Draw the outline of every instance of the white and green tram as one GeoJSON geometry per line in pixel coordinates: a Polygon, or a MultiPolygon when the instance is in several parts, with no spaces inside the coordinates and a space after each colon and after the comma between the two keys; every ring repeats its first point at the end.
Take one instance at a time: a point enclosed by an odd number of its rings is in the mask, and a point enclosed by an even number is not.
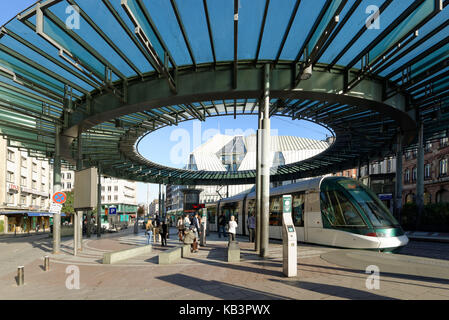
{"type": "MultiPolygon", "coordinates": [[[[342,248],[367,249],[390,252],[398,250],[408,243],[408,239],[398,222],[378,197],[367,187],[355,180],[344,177],[336,177],[326,176],[301,181],[296,183],[270,189],[269,216],[269,238],[282,240],[282,196],[287,194],[292,195],[293,204],[292,215],[296,230],[298,241],[342,248]]],[[[247,192],[206,205],[210,231],[218,231],[218,216],[224,214],[228,222],[231,215],[235,216],[238,223],[237,234],[248,235],[247,220],[250,214],[255,214],[255,193],[254,188],[247,192]]]]}

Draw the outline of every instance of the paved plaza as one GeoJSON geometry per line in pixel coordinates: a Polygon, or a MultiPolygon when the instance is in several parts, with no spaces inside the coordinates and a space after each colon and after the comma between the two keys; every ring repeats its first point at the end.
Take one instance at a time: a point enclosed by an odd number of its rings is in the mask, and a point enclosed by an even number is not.
{"type": "MultiPolygon", "coordinates": [[[[404,249],[403,254],[386,254],[364,251],[348,250],[305,244],[298,244],[298,277],[288,278],[282,274],[282,247],[280,242],[271,242],[268,259],[259,258],[246,238],[238,238],[241,249],[241,263],[226,263],[226,241],[212,233],[208,236],[207,246],[200,248],[199,252],[172,265],[159,265],[157,256],[164,248],[158,243],[154,244],[152,253],[129,259],[120,263],[109,265],[100,264],[104,253],[145,245],[146,241],[143,233],[134,235],[132,228],[116,234],[108,234],[99,239],[95,236],[84,240],[84,247],[77,257],[73,256],[73,240],[67,237],[62,240],[62,254],[51,255],[52,243],[48,235],[37,235],[17,238],[11,237],[0,239],[0,299],[140,299],[163,300],[286,300],[388,299],[449,299],[449,264],[446,244],[432,244],[438,260],[423,256],[422,243],[412,243],[404,249]],[[367,279],[372,275],[365,272],[368,265],[378,265],[380,273],[379,289],[367,289],[367,279]],[[23,265],[25,269],[25,285],[19,287],[16,281],[17,267],[23,265]],[[79,288],[70,288],[71,278],[74,265],[79,269],[79,288]],[[43,268],[43,258],[46,254],[50,256],[50,271],[45,272],[43,268]]],[[[168,248],[179,245],[175,229],[171,229],[168,248]]]]}

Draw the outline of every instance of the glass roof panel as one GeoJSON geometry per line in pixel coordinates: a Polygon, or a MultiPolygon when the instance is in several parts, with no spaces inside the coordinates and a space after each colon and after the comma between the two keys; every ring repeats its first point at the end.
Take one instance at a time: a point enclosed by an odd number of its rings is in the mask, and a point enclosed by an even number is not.
{"type": "Polygon", "coordinates": [[[403,37],[409,32],[414,31],[414,28],[432,13],[435,9],[435,0],[427,0],[422,4],[411,14],[404,20],[369,52],[369,56],[370,62],[373,61],[380,56],[385,52],[396,42],[403,37]]]}
{"type": "MultiPolygon", "coordinates": [[[[385,11],[381,13],[379,20],[380,29],[373,28],[368,29],[364,32],[363,36],[358,39],[345,53],[342,57],[337,63],[339,65],[343,65],[345,66],[351,62],[355,57],[375,40],[384,30],[400,16],[402,12],[408,8],[414,1],[412,0],[403,0],[399,1],[394,1],[389,5],[385,11]]],[[[367,19],[371,14],[366,14],[364,11],[361,16],[357,16],[357,19],[361,19],[365,23],[367,19]]],[[[349,37],[348,42],[353,36],[355,31],[352,31],[347,34],[349,37]]],[[[360,62],[356,63],[355,67],[360,68],[360,62]]]]}
{"type": "Polygon", "coordinates": [[[261,29],[265,5],[265,0],[250,1],[246,0],[240,0],[239,17],[238,44],[238,59],[255,59],[260,31],[261,29]]]}
{"type": "MultiPolygon", "coordinates": [[[[280,57],[281,60],[295,60],[303,44],[307,37],[309,32],[319,15],[321,7],[325,4],[326,0],[308,0],[306,1],[301,1],[298,11],[294,20],[283,50],[280,57]]],[[[279,19],[284,20],[288,23],[288,18],[280,16],[279,19]]],[[[281,37],[282,40],[282,34],[281,37]]]]}
{"type": "MultiPolygon", "coordinates": [[[[272,60],[276,58],[280,46],[290,18],[296,2],[296,0],[283,0],[283,5],[279,5],[279,3],[275,1],[270,1],[264,32],[261,45],[260,53],[258,58],[262,60],[272,60]]],[[[304,22],[302,22],[302,30],[304,33],[304,22]]]]}
{"type": "MultiPolygon", "coordinates": [[[[81,1],[76,1],[80,6],[101,29],[132,62],[140,71],[145,72],[154,69],[151,65],[137,48],[126,32],[122,28],[114,17],[109,11],[102,1],[83,0],[81,1]]],[[[120,11],[124,11],[121,8],[120,11]]]]}
{"type": "Polygon", "coordinates": [[[83,64],[88,66],[97,72],[104,80],[105,74],[105,67],[98,59],[93,56],[85,49],[74,40],[70,37],[62,30],[56,25],[46,17],[44,17],[44,32],[69,52],[75,55],[83,64]]]}
{"type": "Polygon", "coordinates": [[[207,0],[208,7],[212,30],[216,55],[216,59],[222,61],[229,61],[234,59],[234,6],[233,1],[213,0],[207,0]]]}
{"type": "Polygon", "coordinates": [[[159,32],[163,38],[171,54],[177,65],[187,65],[192,64],[189,53],[174,12],[167,0],[143,0],[148,9],[150,15],[152,19],[157,26],[159,32]]]}
{"type": "Polygon", "coordinates": [[[181,0],[176,0],[177,5],[182,19],[186,29],[186,32],[190,41],[194,55],[198,63],[213,62],[212,50],[210,44],[207,22],[205,14],[202,0],[191,0],[187,1],[181,0]]]}
{"type": "Polygon", "coordinates": [[[309,53],[311,52],[318,41],[320,37],[323,33],[329,22],[333,19],[338,8],[342,2],[342,0],[333,0],[331,4],[322,19],[315,31],[309,42],[307,47],[309,53]]]}
{"type": "MultiPolygon", "coordinates": [[[[94,88],[77,77],[65,70],[56,65],[52,62],[41,56],[41,55],[24,45],[10,37],[3,37],[1,43],[15,51],[20,52],[24,56],[38,63],[42,66],[54,72],[81,87],[87,91],[93,90],[94,88]]],[[[77,91],[79,95],[81,95],[81,93],[77,91]]]]}
{"type": "Polygon", "coordinates": [[[28,79],[48,88],[54,91],[59,91],[62,95],[64,91],[64,87],[62,83],[47,75],[26,64],[11,56],[1,51],[0,52],[0,65],[18,74],[23,76],[28,79]]]}

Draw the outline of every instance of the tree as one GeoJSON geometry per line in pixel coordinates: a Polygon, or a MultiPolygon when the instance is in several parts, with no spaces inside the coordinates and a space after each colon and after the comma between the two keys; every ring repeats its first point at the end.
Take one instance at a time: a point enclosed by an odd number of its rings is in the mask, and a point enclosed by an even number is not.
{"type": "Polygon", "coordinates": [[[75,211],[73,207],[74,201],[74,194],[71,190],[71,192],[65,192],[67,197],[67,199],[63,206],[61,210],[61,212],[66,214],[66,215],[70,214],[70,215],[74,213],[75,211]]]}
{"type": "Polygon", "coordinates": [[[142,216],[146,215],[145,214],[145,207],[144,205],[140,205],[137,210],[137,217],[142,216]]]}

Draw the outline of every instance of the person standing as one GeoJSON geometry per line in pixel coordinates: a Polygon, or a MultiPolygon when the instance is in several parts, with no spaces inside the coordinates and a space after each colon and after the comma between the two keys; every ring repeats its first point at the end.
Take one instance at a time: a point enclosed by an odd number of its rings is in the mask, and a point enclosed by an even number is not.
{"type": "Polygon", "coordinates": [[[193,218],[193,222],[195,237],[197,239],[199,239],[199,235],[200,225],[198,212],[197,214],[196,212],[193,218]]]}
{"type": "Polygon", "coordinates": [[[168,220],[164,219],[161,226],[161,242],[162,246],[167,246],[167,242],[168,226],[167,221],[168,220]]]}
{"type": "Polygon", "coordinates": [[[147,244],[147,245],[151,243],[151,239],[153,235],[153,226],[151,220],[148,220],[147,224],[146,225],[147,244]]]}
{"type": "Polygon", "coordinates": [[[249,242],[254,242],[255,238],[256,220],[254,214],[255,213],[251,213],[251,214],[248,218],[247,222],[249,233],[249,242]]]}
{"type": "Polygon", "coordinates": [[[179,240],[180,241],[182,242],[183,240],[184,224],[182,217],[183,216],[180,216],[177,221],[177,222],[176,226],[178,230],[178,234],[179,240]]]}
{"type": "Polygon", "coordinates": [[[236,232],[236,228],[238,227],[237,221],[236,223],[235,218],[234,216],[231,216],[231,218],[229,222],[228,230],[229,234],[229,241],[235,241],[236,232]]]}
{"type": "Polygon", "coordinates": [[[223,235],[226,239],[227,237],[225,230],[226,224],[226,219],[223,213],[219,216],[218,222],[219,232],[219,238],[221,238],[221,234],[223,234],[223,235]]]}

